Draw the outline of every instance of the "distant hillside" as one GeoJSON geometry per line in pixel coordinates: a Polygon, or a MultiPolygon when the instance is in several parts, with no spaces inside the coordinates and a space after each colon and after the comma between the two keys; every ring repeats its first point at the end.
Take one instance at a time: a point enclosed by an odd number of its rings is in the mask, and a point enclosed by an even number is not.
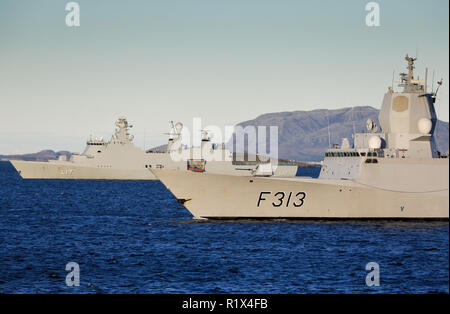
{"type": "MultiPolygon", "coordinates": [[[[285,160],[308,161],[318,161],[323,159],[324,151],[329,147],[328,132],[328,120],[330,130],[331,144],[340,144],[343,138],[348,138],[352,144],[352,138],[353,130],[360,133],[366,131],[365,122],[370,118],[379,125],[378,120],[379,110],[368,106],[360,106],[362,107],[347,108],[332,110],[323,109],[308,111],[280,112],[260,115],[256,119],[243,122],[238,124],[243,127],[248,126],[278,126],[279,139],[278,137],[279,151],[278,158],[285,160]]],[[[65,155],[70,156],[70,152],[64,151],[43,150],[37,153],[20,155],[0,155],[0,159],[8,159],[39,160],[44,161],[53,159],[57,159],[61,155],[65,155]]],[[[449,122],[438,121],[438,123],[435,134],[438,150],[444,153],[449,149],[449,122]]],[[[166,151],[167,145],[160,145],[147,151],[166,151]]],[[[227,146],[231,149],[231,141],[227,146]]]]}
{"type": "MultiPolygon", "coordinates": [[[[253,120],[243,122],[238,124],[243,127],[248,126],[278,126],[279,143],[279,158],[283,159],[307,161],[317,161],[323,159],[324,150],[329,147],[328,132],[328,120],[330,130],[331,144],[336,143],[340,145],[342,138],[347,138],[352,142],[353,128],[357,132],[366,132],[365,124],[368,118],[373,119],[379,126],[378,117],[379,110],[368,106],[360,106],[362,107],[347,108],[332,110],[321,109],[310,111],[300,111],[271,113],[262,115],[253,120]]],[[[439,121],[435,133],[439,152],[446,152],[449,147],[449,122],[439,121]]]]}
{"type": "Polygon", "coordinates": [[[56,152],[52,150],[42,150],[42,151],[35,153],[26,154],[18,155],[0,155],[0,159],[9,160],[17,160],[38,161],[43,161],[54,160],[58,159],[60,155],[66,155],[68,159],[69,158],[71,154],[70,152],[66,151],[60,151],[56,152]]]}
{"type": "Polygon", "coordinates": [[[168,145],[166,144],[158,146],[157,146],[146,150],[147,153],[154,152],[158,152],[158,153],[162,152],[166,152],[167,150],[168,145]]]}

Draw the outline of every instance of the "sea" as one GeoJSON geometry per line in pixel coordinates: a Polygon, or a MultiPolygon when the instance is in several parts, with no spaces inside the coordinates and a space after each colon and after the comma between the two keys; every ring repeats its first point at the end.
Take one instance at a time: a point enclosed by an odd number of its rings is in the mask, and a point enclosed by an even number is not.
{"type": "MultiPolygon", "coordinates": [[[[273,293],[277,294],[362,293],[449,293],[449,222],[346,221],[342,222],[320,221],[195,221],[190,214],[159,181],[22,180],[8,161],[0,163],[0,293],[150,293],[273,293]],[[74,286],[75,272],[80,281],[74,286]]],[[[317,176],[317,170],[301,168],[298,174],[317,176]]]]}

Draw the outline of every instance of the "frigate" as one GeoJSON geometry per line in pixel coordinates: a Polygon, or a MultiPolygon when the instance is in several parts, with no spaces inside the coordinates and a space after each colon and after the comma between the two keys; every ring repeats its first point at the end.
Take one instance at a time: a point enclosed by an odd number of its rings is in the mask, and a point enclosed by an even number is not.
{"type": "MultiPolygon", "coordinates": [[[[191,165],[185,162],[195,162],[188,158],[194,156],[195,148],[187,148],[182,145],[181,131],[183,127],[182,123],[170,123],[171,129],[166,149],[159,151],[145,151],[133,144],[133,136],[129,134],[130,125],[125,117],[119,117],[115,124],[117,127],[109,142],[101,138],[91,138],[87,141],[85,151],[80,154],[73,153],[68,160],[66,156],[60,156],[58,160],[40,161],[33,161],[11,160],[11,162],[23,179],[86,179],[121,180],[156,180],[156,177],[147,169],[196,169],[191,165]],[[175,160],[173,154],[181,149],[180,155],[187,155],[187,160],[175,160]]],[[[209,135],[205,133],[199,149],[203,152],[212,152],[217,156],[224,156],[223,160],[215,160],[207,161],[203,167],[211,173],[228,174],[242,176],[252,172],[257,166],[257,164],[244,166],[226,158],[233,154],[222,145],[217,145],[212,143],[209,135]]],[[[297,164],[280,165],[275,172],[275,176],[295,176],[297,171],[297,164]]]]}
{"type": "MultiPolygon", "coordinates": [[[[435,109],[436,91],[427,92],[427,81],[414,78],[414,59],[406,55],[408,73],[401,73],[400,91],[396,91],[390,86],[384,97],[379,115],[380,128],[371,120],[367,121],[368,132],[354,134],[352,146],[348,139],[343,139],[341,144],[334,145],[326,150],[319,178],[298,177],[294,178],[278,178],[264,175],[271,171],[254,172],[252,176],[234,176],[204,172],[180,171],[165,169],[152,169],[153,172],[173,194],[192,214],[195,218],[218,219],[259,218],[328,219],[449,219],[449,165],[448,154],[442,154],[436,150],[434,135],[437,119],[435,109]]],[[[269,168],[270,164],[264,164],[263,168],[269,168]]]]}
{"type": "Polygon", "coordinates": [[[88,138],[85,149],[81,154],[73,153],[67,161],[67,156],[60,156],[58,160],[41,161],[31,161],[11,160],[11,162],[20,175],[25,179],[104,179],[127,180],[156,180],[155,176],[145,169],[151,166],[155,167],[164,165],[168,159],[166,153],[156,153],[148,154],[142,149],[133,144],[133,136],[129,134],[130,125],[125,117],[119,117],[115,124],[117,128],[109,141],[106,141],[102,138],[88,138]]]}

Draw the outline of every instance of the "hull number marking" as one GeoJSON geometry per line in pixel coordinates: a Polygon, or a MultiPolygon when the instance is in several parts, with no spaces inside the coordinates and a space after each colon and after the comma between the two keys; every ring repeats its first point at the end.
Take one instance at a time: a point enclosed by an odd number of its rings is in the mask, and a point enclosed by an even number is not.
{"type": "Polygon", "coordinates": [[[63,169],[59,169],[61,175],[72,175],[73,171],[73,169],[61,168],[63,169]]]}
{"type": "Polygon", "coordinates": [[[268,192],[261,192],[258,199],[257,207],[260,207],[261,203],[265,201],[270,201],[273,207],[279,207],[283,206],[288,207],[292,205],[295,207],[301,207],[304,203],[306,196],[306,192],[274,192],[276,193],[268,192]]]}

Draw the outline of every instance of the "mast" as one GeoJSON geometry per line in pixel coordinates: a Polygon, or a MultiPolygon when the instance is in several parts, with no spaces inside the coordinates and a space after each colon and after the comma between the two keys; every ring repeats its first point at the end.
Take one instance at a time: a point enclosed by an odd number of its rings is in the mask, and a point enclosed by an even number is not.
{"type": "Polygon", "coordinates": [[[405,59],[408,63],[408,83],[412,83],[410,82],[414,80],[414,61],[418,60],[416,59],[418,58],[409,57],[407,53],[405,59]]]}

